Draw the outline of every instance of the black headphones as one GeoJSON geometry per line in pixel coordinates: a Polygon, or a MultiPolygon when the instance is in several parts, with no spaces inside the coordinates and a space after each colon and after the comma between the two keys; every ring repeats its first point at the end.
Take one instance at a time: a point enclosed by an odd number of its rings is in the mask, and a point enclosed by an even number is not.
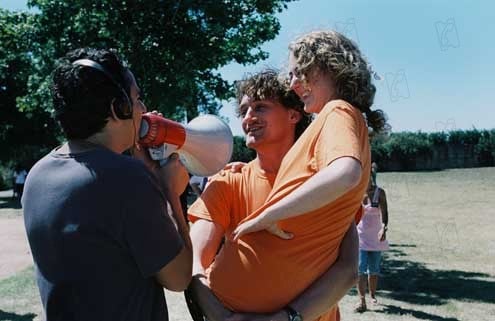
{"type": "Polygon", "coordinates": [[[101,72],[124,94],[119,97],[115,97],[113,103],[114,107],[114,111],[116,115],[119,119],[132,119],[133,110],[132,103],[129,97],[121,85],[115,79],[108,70],[104,68],[101,64],[89,59],[80,59],[71,63],[74,65],[83,66],[93,68],[101,72]]]}

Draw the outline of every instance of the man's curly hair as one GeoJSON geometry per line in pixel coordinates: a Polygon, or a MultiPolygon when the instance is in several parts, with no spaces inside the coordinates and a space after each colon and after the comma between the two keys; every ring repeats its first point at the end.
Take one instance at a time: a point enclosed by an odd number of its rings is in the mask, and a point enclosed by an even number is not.
{"type": "Polygon", "coordinates": [[[297,67],[296,72],[303,80],[307,79],[316,72],[320,72],[330,75],[335,84],[337,97],[348,102],[365,113],[368,125],[376,132],[388,130],[389,126],[386,121],[386,116],[382,110],[371,111],[371,107],[373,103],[376,89],[371,80],[371,72],[365,59],[355,43],[340,33],[333,31],[316,31],[305,35],[297,39],[289,45],[289,49],[296,60],[297,67]]]}
{"type": "Polygon", "coordinates": [[[304,111],[304,104],[295,93],[294,91],[290,89],[287,83],[276,69],[266,69],[258,73],[247,75],[244,79],[236,83],[236,97],[238,106],[236,112],[239,117],[239,107],[243,97],[247,96],[254,100],[274,100],[278,102],[287,109],[293,109],[297,111],[301,114],[301,119],[297,124],[295,134],[296,139],[301,135],[311,122],[311,116],[304,111]]]}

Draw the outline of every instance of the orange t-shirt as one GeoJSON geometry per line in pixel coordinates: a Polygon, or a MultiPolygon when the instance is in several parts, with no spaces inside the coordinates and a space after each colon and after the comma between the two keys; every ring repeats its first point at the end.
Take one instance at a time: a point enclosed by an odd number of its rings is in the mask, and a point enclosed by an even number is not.
{"type": "MultiPolygon", "coordinates": [[[[266,208],[290,193],[313,175],[336,159],[342,157],[352,157],[360,161],[363,172],[361,180],[357,186],[333,202],[306,214],[279,222],[280,227],[295,234],[292,240],[282,240],[265,231],[244,235],[238,243],[226,242],[207,272],[210,287],[217,297],[228,307],[236,311],[265,313],[278,310],[285,306],[300,294],[330,267],[336,260],[340,244],[350,224],[361,209],[361,201],[368,184],[370,169],[370,153],[366,123],[360,111],[342,100],[336,100],[328,103],[314,121],[297,141],[284,158],[272,189],[263,205],[256,211],[267,190],[266,182],[258,181],[253,175],[229,174],[233,188],[222,195],[204,194],[203,200],[193,205],[189,211],[191,215],[219,222],[229,233],[245,216],[253,217],[258,215],[266,208]],[[236,213],[231,210],[237,205],[236,213]]],[[[336,320],[335,308],[318,320],[336,320]]],[[[213,186],[214,179],[206,190],[213,186]]]]}
{"type": "Polygon", "coordinates": [[[262,206],[272,189],[276,175],[266,175],[259,166],[257,160],[253,160],[241,169],[241,173],[233,173],[229,171],[222,171],[209,179],[207,187],[202,194],[191,206],[188,210],[190,221],[194,222],[198,219],[204,219],[215,222],[223,227],[227,234],[230,234],[247,215],[253,212],[262,206]]]}

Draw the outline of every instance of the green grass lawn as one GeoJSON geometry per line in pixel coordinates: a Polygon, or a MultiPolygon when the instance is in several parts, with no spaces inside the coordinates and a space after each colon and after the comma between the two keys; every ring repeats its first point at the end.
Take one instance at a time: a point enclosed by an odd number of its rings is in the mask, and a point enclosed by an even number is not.
{"type": "MultiPolygon", "coordinates": [[[[357,321],[374,320],[431,320],[435,321],[482,320],[495,320],[495,239],[492,231],[495,226],[495,168],[482,168],[413,173],[379,173],[378,182],[386,191],[389,204],[390,220],[388,237],[392,249],[386,253],[382,265],[383,276],[380,280],[378,297],[379,305],[373,306],[368,302],[369,311],[359,315],[352,311],[357,301],[357,293],[353,288],[340,304],[343,320],[357,321]]],[[[41,311],[37,288],[33,279],[33,270],[29,269],[0,282],[0,320],[41,320],[41,311]]],[[[181,305],[180,295],[176,295],[169,303],[170,319],[178,321],[191,320],[181,305]]]]}
{"type": "Polygon", "coordinates": [[[344,320],[427,320],[444,321],[467,320],[495,320],[495,241],[492,230],[495,225],[495,168],[481,168],[477,169],[459,169],[434,172],[398,173],[383,173],[378,175],[378,182],[386,191],[389,204],[390,219],[388,236],[392,249],[386,253],[382,265],[383,276],[379,285],[379,293],[380,305],[375,307],[368,305],[372,310],[361,314],[351,312],[357,300],[356,291],[351,291],[341,304],[344,320]]]}
{"type": "Polygon", "coordinates": [[[34,272],[33,268],[29,268],[11,277],[0,281],[0,320],[24,321],[41,320],[42,310],[38,291],[34,277],[34,272]]]}

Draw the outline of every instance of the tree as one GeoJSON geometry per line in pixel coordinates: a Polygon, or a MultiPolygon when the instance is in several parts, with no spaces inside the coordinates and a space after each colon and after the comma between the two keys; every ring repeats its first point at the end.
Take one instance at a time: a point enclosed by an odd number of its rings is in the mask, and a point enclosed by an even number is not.
{"type": "Polygon", "coordinates": [[[274,15],[282,11],[291,0],[184,0],[180,1],[150,0],[95,1],[83,0],[30,0],[28,5],[40,11],[36,16],[37,41],[39,45],[34,55],[38,62],[38,69],[30,78],[28,89],[29,93],[21,99],[21,109],[32,110],[40,106],[48,112],[51,108],[47,83],[56,58],[60,57],[70,50],[80,47],[95,47],[114,48],[127,59],[129,65],[135,74],[144,93],[148,108],[161,110],[168,117],[183,119],[186,112],[189,119],[202,112],[216,114],[220,107],[219,101],[232,97],[232,84],[223,80],[216,70],[232,61],[243,64],[251,64],[267,57],[267,53],[260,49],[260,45],[276,36],[281,26],[274,15]]]}
{"type": "Polygon", "coordinates": [[[33,108],[28,112],[21,112],[17,107],[17,98],[28,94],[27,82],[34,67],[34,62],[30,51],[33,46],[33,37],[35,33],[33,19],[31,15],[24,13],[16,13],[0,9],[0,109],[1,113],[0,124],[0,162],[14,161],[27,166],[50,146],[54,146],[57,142],[56,138],[58,133],[56,125],[48,113],[38,108],[33,108]]]}
{"type": "Polygon", "coordinates": [[[479,132],[480,136],[478,141],[475,147],[475,152],[482,166],[493,166],[495,162],[495,129],[490,130],[483,130],[479,132]]]}

